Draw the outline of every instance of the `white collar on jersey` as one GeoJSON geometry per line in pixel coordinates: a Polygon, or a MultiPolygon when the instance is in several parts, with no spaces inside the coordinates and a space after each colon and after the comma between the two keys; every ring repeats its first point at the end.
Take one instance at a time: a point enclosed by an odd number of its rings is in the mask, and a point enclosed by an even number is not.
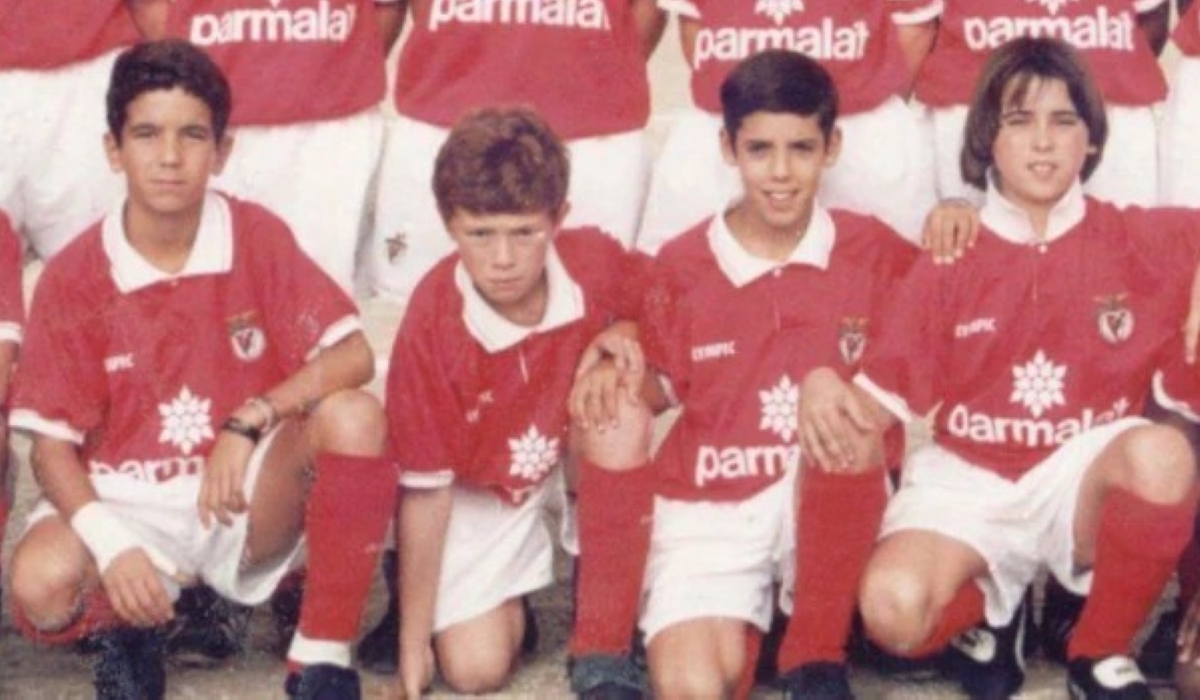
{"type": "Polygon", "coordinates": [[[456,286],[463,297],[463,319],[469,333],[490,353],[498,352],[518,344],[533,333],[549,331],[583,318],[585,310],[584,292],[570,276],[552,244],[546,258],[547,290],[547,307],[542,321],[532,328],[512,323],[496,312],[478,292],[461,262],[455,266],[454,277],[456,286]]]}
{"type": "MultiPolygon", "coordinates": [[[[1002,238],[1015,244],[1033,244],[1039,242],[1028,214],[1005,198],[996,187],[993,174],[989,173],[986,200],[980,212],[981,223],[1002,238]]],[[[1060,237],[1079,223],[1086,213],[1086,203],[1081,184],[1077,179],[1066,194],[1055,204],[1050,213],[1044,242],[1050,242],[1060,237]]]]}
{"type": "Polygon", "coordinates": [[[129,293],[159,282],[186,277],[227,272],[232,268],[233,250],[232,219],[228,202],[214,191],[208,191],[204,202],[198,232],[190,255],[183,269],[174,275],[153,266],[132,247],[126,238],[123,223],[124,200],[103,219],[101,234],[103,249],[111,263],[111,276],[120,293],[129,293]]]}
{"type": "Polygon", "coordinates": [[[827,268],[835,237],[835,227],[828,211],[819,205],[814,205],[807,231],[784,263],[758,258],[746,251],[733,235],[725,221],[724,210],[713,218],[708,229],[708,238],[711,249],[721,270],[735,287],[742,287],[780,267],[790,264],[806,264],[823,269],[827,268]]]}

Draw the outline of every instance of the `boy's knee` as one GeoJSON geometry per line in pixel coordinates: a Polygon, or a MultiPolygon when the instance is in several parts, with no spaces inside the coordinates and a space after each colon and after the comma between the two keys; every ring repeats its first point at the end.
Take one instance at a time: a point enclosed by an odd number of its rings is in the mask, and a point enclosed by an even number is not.
{"type": "Polygon", "coordinates": [[[515,658],[499,649],[495,649],[488,653],[443,653],[439,655],[439,665],[443,680],[457,693],[473,695],[498,692],[504,688],[509,679],[515,664],[515,658]]]}
{"type": "Polygon", "coordinates": [[[1177,503],[1193,496],[1197,479],[1195,458],[1187,437],[1177,429],[1166,425],[1150,425],[1139,428],[1130,434],[1125,444],[1124,451],[1127,487],[1133,494],[1152,503],[1167,504],[1177,503]]]}
{"type": "Polygon", "coordinates": [[[10,586],[13,602],[32,625],[40,630],[54,630],[65,626],[75,614],[79,596],[83,586],[83,569],[76,563],[69,561],[67,557],[46,553],[40,556],[35,552],[19,549],[12,559],[10,586]]]}
{"type": "Polygon", "coordinates": [[[320,451],[366,455],[382,454],[386,442],[387,426],[385,414],[379,400],[367,392],[360,390],[348,390],[335,393],[323,399],[309,419],[310,430],[312,430],[320,451]]]}
{"type": "Polygon", "coordinates": [[[706,664],[690,664],[681,659],[670,659],[655,665],[652,671],[652,680],[655,697],[668,699],[675,698],[719,698],[728,697],[736,683],[736,679],[731,680],[724,677],[720,669],[714,665],[706,664]]]}
{"type": "Polygon", "coordinates": [[[931,600],[929,593],[917,580],[900,572],[868,572],[864,578],[860,594],[860,607],[866,628],[871,638],[891,652],[902,654],[919,647],[929,635],[927,621],[930,617],[931,600]]]}

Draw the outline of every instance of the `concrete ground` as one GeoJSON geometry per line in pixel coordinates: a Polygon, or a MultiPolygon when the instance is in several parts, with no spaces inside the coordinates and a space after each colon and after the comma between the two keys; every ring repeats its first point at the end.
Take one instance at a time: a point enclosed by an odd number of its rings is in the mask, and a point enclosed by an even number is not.
{"type": "MultiPolygon", "coordinates": [[[[17,634],[5,604],[0,623],[0,700],[37,700],[87,698],[92,696],[90,660],[65,650],[35,648],[17,634]]],[[[247,652],[224,667],[214,670],[170,669],[168,697],[178,699],[252,699],[281,698],[284,668],[278,657],[269,613],[264,609],[255,612],[247,652]]],[[[565,673],[565,645],[571,617],[567,568],[562,565],[555,585],[533,597],[542,633],[540,649],[523,663],[509,689],[497,698],[561,698],[570,696],[565,673]]],[[[650,129],[657,144],[677,112],[689,102],[685,68],[679,49],[677,30],[671,25],[651,63],[654,112],[650,129]]],[[[900,682],[884,678],[870,671],[854,669],[851,681],[857,695],[864,700],[920,700],[964,697],[948,682],[900,682]]],[[[1032,661],[1021,697],[1046,700],[1066,698],[1064,669],[1039,659],[1032,661]]],[[[386,358],[402,310],[379,302],[364,302],[363,307],[366,328],[379,357],[386,358]]],[[[23,514],[37,493],[24,462],[28,443],[16,440],[21,459],[18,482],[19,496],[2,561],[7,562],[14,536],[19,533],[23,514]]],[[[366,697],[387,698],[390,678],[364,674],[366,697]]],[[[377,582],[367,626],[381,613],[381,587],[377,582]]],[[[754,698],[777,697],[778,693],[758,687],[754,698]]],[[[433,697],[455,697],[436,685],[433,697]]],[[[1172,691],[1159,690],[1156,698],[1174,697],[1172,691]]],[[[31,286],[37,270],[33,269],[27,281],[31,286]]]]}

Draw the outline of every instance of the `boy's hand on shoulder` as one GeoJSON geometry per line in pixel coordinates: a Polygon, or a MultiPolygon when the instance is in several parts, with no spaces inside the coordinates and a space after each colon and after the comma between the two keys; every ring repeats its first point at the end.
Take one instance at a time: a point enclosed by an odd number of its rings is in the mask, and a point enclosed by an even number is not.
{"type": "Polygon", "coordinates": [[[206,527],[211,527],[214,520],[224,526],[232,525],[234,515],[244,513],[248,507],[244,491],[244,484],[248,464],[256,444],[245,436],[223,430],[219,433],[207,461],[198,498],[198,507],[202,524],[206,527]]]}
{"type": "Polygon", "coordinates": [[[639,404],[646,369],[643,352],[638,342],[636,325],[628,322],[618,322],[601,332],[584,351],[575,375],[575,381],[568,399],[568,409],[573,420],[583,429],[596,428],[602,431],[616,424],[619,401],[624,400],[633,405],[639,404]]]}
{"type": "Polygon", "coordinates": [[[809,373],[802,384],[798,414],[799,432],[802,451],[824,471],[835,472],[862,471],[874,465],[876,459],[875,438],[875,425],[868,407],[864,406],[847,383],[832,370],[822,367],[809,373]]]}
{"type": "Polygon", "coordinates": [[[925,221],[921,239],[922,247],[929,251],[935,263],[948,265],[964,255],[967,250],[975,245],[980,225],[979,208],[969,201],[961,198],[948,198],[940,201],[930,212],[925,221]]]}
{"type": "Polygon", "coordinates": [[[138,627],[150,627],[165,623],[174,617],[173,603],[162,583],[158,569],[154,565],[146,551],[139,547],[133,547],[116,556],[102,574],[102,582],[114,611],[125,621],[138,627]]]}

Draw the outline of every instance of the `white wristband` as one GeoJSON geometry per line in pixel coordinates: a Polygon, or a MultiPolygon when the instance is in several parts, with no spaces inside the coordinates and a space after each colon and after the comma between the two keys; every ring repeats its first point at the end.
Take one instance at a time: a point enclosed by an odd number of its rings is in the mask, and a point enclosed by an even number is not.
{"type": "Polygon", "coordinates": [[[143,549],[157,570],[170,577],[175,576],[179,568],[169,559],[152,547],[140,542],[101,501],[92,501],[76,511],[70,521],[71,528],[78,535],[95,559],[99,572],[103,574],[115,558],[126,550],[138,547],[143,549]]]}

